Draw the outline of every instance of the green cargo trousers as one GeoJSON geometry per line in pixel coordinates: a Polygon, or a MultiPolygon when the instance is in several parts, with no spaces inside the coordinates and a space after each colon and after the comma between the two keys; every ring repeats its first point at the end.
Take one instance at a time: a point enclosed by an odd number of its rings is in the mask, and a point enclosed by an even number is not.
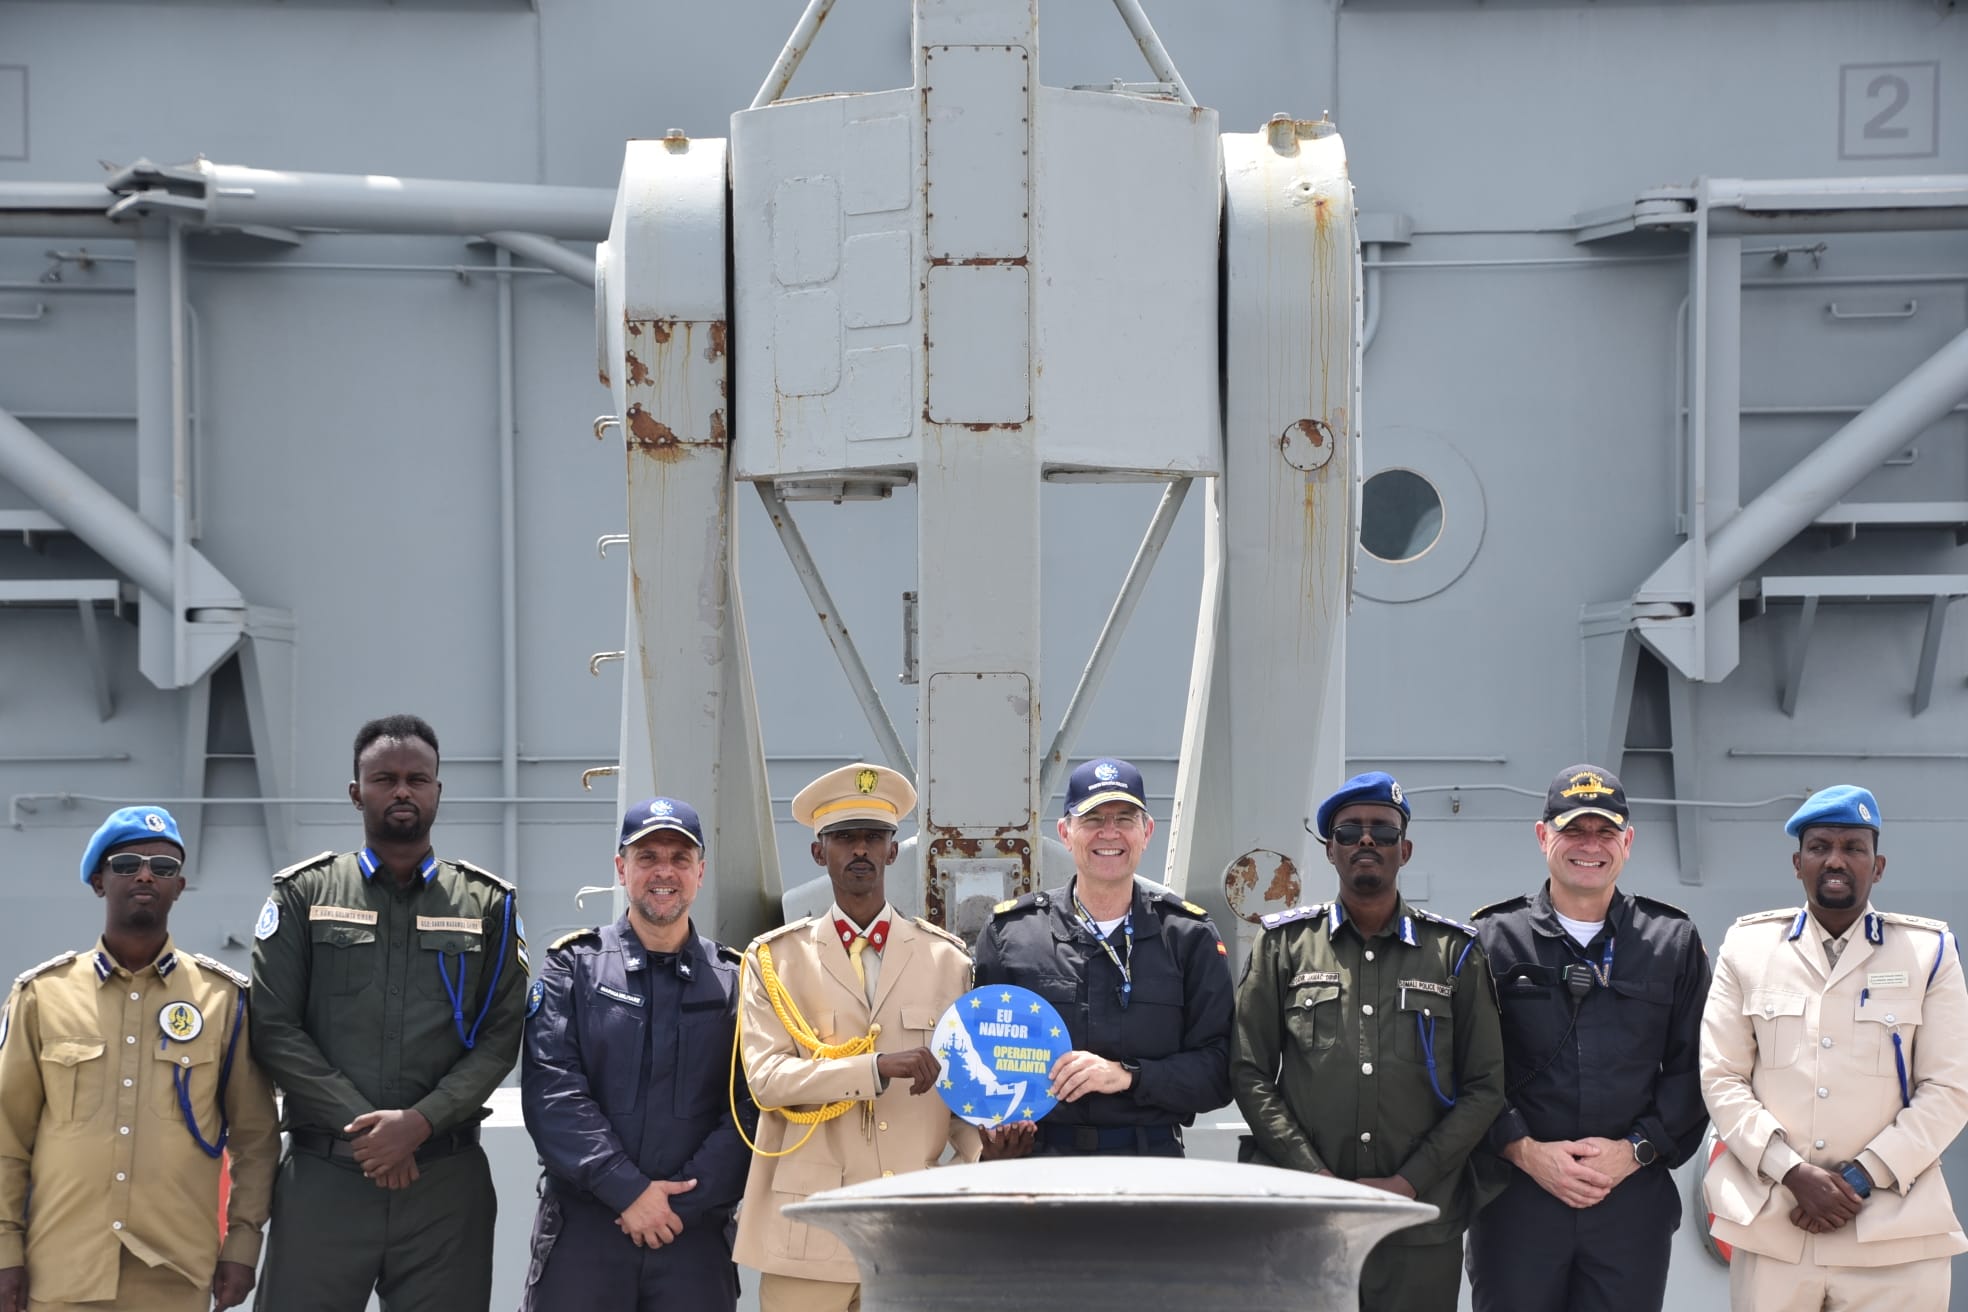
{"type": "Polygon", "coordinates": [[[364,1312],[373,1288],[384,1312],[489,1312],[496,1200],[485,1151],[476,1144],[419,1165],[420,1178],[405,1190],[387,1191],[366,1179],[353,1161],[287,1150],[276,1176],[266,1256],[258,1280],[255,1312],[364,1312]]]}

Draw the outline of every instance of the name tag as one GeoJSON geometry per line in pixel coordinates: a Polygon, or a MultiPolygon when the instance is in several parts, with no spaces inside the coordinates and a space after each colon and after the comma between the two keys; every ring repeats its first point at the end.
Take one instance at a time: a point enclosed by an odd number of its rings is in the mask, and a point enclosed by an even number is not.
{"type": "Polygon", "coordinates": [[[326,921],[375,926],[379,920],[378,911],[324,905],[314,905],[309,907],[309,921],[326,921]]]}
{"type": "Polygon", "coordinates": [[[1293,977],[1290,982],[1290,987],[1296,987],[1305,985],[1336,984],[1342,983],[1339,972],[1315,971],[1301,973],[1293,977]]]}
{"type": "Polygon", "coordinates": [[[483,929],[482,922],[476,918],[462,917],[442,917],[418,915],[416,919],[416,928],[420,931],[443,931],[458,932],[482,935],[483,929]]]}
{"type": "Polygon", "coordinates": [[[606,986],[599,986],[598,991],[604,995],[632,1006],[641,1007],[645,1001],[642,997],[622,992],[606,986]]]}
{"type": "Polygon", "coordinates": [[[1885,972],[1869,973],[1866,978],[1866,986],[1871,989],[1898,988],[1908,987],[1909,981],[1908,973],[1903,971],[1885,972]]]}
{"type": "Polygon", "coordinates": [[[1397,987],[1403,991],[1414,990],[1429,993],[1445,997],[1453,997],[1453,989],[1449,986],[1432,982],[1417,980],[1400,980],[1397,987]]]}

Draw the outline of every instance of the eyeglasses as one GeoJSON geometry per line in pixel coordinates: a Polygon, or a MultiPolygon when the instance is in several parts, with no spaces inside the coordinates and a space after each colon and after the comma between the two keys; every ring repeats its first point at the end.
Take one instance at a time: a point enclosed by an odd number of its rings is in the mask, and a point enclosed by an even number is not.
{"type": "Polygon", "coordinates": [[[108,857],[104,865],[110,873],[122,877],[133,877],[147,865],[155,878],[168,879],[181,875],[184,863],[181,859],[167,855],[145,855],[133,853],[118,853],[108,857]]]}
{"type": "Polygon", "coordinates": [[[1125,832],[1136,830],[1141,827],[1145,814],[1138,809],[1131,808],[1126,811],[1090,814],[1085,814],[1074,817],[1075,827],[1087,829],[1111,828],[1125,832]]]}
{"type": "Polygon", "coordinates": [[[1364,835],[1370,835],[1377,846],[1391,846],[1402,840],[1405,832],[1403,828],[1392,823],[1380,822],[1365,824],[1354,820],[1335,825],[1332,836],[1334,841],[1341,846],[1353,846],[1359,844],[1364,835]]]}

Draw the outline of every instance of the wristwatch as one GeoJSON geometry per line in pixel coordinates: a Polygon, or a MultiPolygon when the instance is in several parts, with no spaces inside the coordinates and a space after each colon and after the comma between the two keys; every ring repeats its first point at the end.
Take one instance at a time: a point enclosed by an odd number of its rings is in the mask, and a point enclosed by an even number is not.
{"type": "Polygon", "coordinates": [[[1129,1077],[1128,1089],[1132,1090],[1138,1084],[1141,1068],[1138,1062],[1122,1060],[1119,1064],[1121,1068],[1129,1077]]]}
{"type": "Polygon", "coordinates": [[[1861,1164],[1856,1161],[1845,1163],[1838,1173],[1853,1189],[1862,1200],[1867,1199],[1872,1191],[1874,1186],[1869,1174],[1861,1164]]]}
{"type": "Polygon", "coordinates": [[[1641,1167],[1650,1166],[1658,1160],[1658,1149],[1637,1130],[1628,1136],[1628,1141],[1631,1147],[1636,1164],[1641,1167]]]}

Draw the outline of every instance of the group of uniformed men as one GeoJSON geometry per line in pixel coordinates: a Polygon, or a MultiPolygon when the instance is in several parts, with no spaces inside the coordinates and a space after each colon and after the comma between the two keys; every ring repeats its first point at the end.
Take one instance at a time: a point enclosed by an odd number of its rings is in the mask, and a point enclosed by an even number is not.
{"type": "Polygon", "coordinates": [[[388,1312],[467,1312],[489,1306],[495,1197],[479,1131],[489,1093],[520,1059],[523,1114],[544,1165],[523,1308],[734,1308],[739,1263],[759,1270],[762,1312],[838,1312],[860,1306],[857,1263],[833,1235],[786,1215],[787,1205],[839,1186],[981,1156],[1183,1155],[1183,1127],[1234,1098],[1249,1125],[1242,1160],[1339,1177],[1436,1206],[1436,1218],[1387,1238],[1366,1261],[1362,1309],[1454,1309],[1466,1268],[1477,1310],[1660,1309],[1680,1202],[1669,1170],[1696,1153],[1712,1115],[1723,1148],[1705,1183],[1715,1239],[1732,1246],[1732,1304],[1759,1311],[1945,1308],[1951,1255],[1968,1250],[1938,1160],[1968,1118],[1968,1002],[1956,943],[1943,923],[1873,908],[1882,818],[1870,792],[1843,784],[1814,794],[1787,823],[1806,905],[1736,921],[1713,970],[1686,914],[1616,885],[1635,839],[1626,794],[1610,770],[1580,764],[1553,780],[1537,832],[1549,879],[1536,893],[1481,909],[1467,926],[1408,903],[1397,879],[1412,853],[1409,804],[1389,774],[1356,775],[1317,808],[1316,831],[1339,878],[1336,899],[1269,915],[1235,987],[1226,946],[1203,909],[1136,874],[1154,831],[1139,771],[1108,757],[1074,770],[1058,832],[1074,859],[1069,883],[999,904],[975,945],[892,908],[884,881],[916,794],[898,773],[863,763],[827,773],[794,799],[834,902],[735,951],[697,933],[688,913],[706,875],[706,836],[686,801],[653,797],[624,816],[614,864],[628,907],[616,923],[563,936],[532,971],[513,886],[430,848],[440,789],[437,734],[415,716],[390,716],[362,726],[350,786],[366,845],[282,870],[256,925],[252,977],[173,945],[167,926],[188,859],[174,819],[155,805],[116,810],[90,840],[80,877],[106,904],[102,938],[21,974],[0,1017],[0,1311],[229,1309],[255,1291],[261,1312],[357,1312],[375,1292],[388,1312]],[[1022,985],[1051,1002],[1071,1034],[1047,1081],[1058,1105],[1040,1120],[975,1128],[933,1096],[942,1071],[928,1044],[942,1012],[973,985],[1022,985]]]}

